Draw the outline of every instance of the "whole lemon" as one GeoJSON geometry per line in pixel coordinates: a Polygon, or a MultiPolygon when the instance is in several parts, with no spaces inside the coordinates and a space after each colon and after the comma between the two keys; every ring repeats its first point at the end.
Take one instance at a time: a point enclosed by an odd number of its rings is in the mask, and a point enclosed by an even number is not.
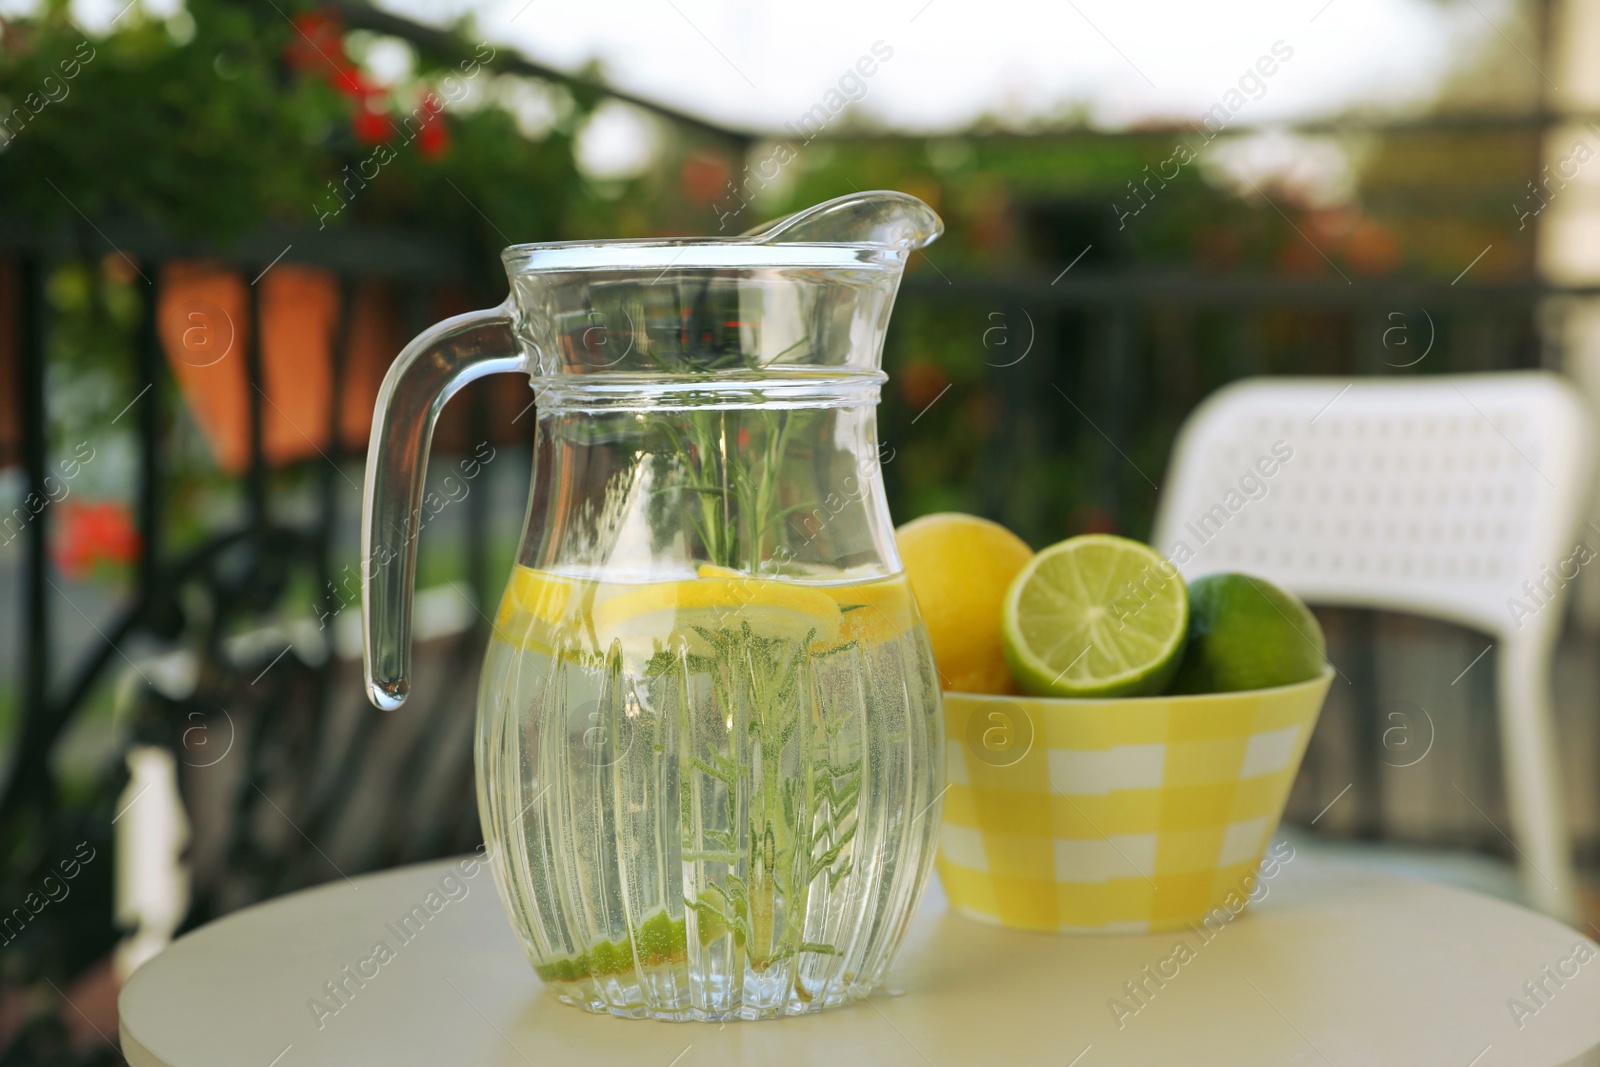
{"type": "Polygon", "coordinates": [[[1028,545],[1002,525],[975,516],[943,512],[918,518],[896,530],[897,549],[927,629],[944,690],[974,693],[1014,694],[1020,692],[1012,677],[1002,648],[1001,609],[1009,584],[1034,555],[1028,545]]]}

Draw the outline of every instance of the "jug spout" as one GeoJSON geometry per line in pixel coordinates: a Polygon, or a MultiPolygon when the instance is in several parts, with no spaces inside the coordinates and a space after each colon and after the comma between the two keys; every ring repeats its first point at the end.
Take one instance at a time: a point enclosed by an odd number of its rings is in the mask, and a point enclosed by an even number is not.
{"type": "Polygon", "coordinates": [[[531,356],[536,389],[573,387],[576,377],[673,376],[698,379],[794,372],[876,374],[887,320],[909,255],[941,235],[943,223],[927,204],[902,192],[867,192],[838,198],[772,222],[743,237],[513,246],[504,252],[520,341],[531,356]]]}
{"type": "Polygon", "coordinates": [[[907,194],[895,191],[870,191],[848,194],[758,226],[745,234],[764,244],[791,243],[837,243],[875,245],[909,251],[922,248],[936,240],[943,232],[943,221],[927,204],[907,194]]]}

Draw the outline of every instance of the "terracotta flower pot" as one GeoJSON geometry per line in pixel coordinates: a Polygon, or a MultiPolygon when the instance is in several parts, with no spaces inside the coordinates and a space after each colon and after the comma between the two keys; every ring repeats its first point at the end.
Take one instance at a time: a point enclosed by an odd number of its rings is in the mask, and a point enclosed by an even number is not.
{"type": "Polygon", "coordinates": [[[392,288],[381,283],[364,283],[355,287],[350,312],[351,318],[339,400],[341,440],[346,451],[363,456],[367,447],[377,394],[384,375],[407,339],[399,324],[399,302],[392,288]]]}
{"type": "Polygon", "coordinates": [[[281,263],[270,270],[260,281],[262,368],[266,398],[263,404],[263,444],[269,463],[277,465],[324,454],[329,443],[333,371],[333,349],[339,309],[339,291],[336,277],[331,272],[281,263]]]}
{"type": "MultiPolygon", "coordinates": [[[[250,464],[250,390],[247,357],[252,338],[249,285],[239,273],[210,263],[175,261],[163,267],[157,308],[159,334],[176,381],[219,465],[231,473],[243,472],[250,464]]],[[[338,284],[330,272],[280,263],[258,281],[262,328],[262,435],[264,456],[270,465],[280,465],[319,454],[327,449],[331,392],[331,355],[338,310],[338,284]]]]}
{"type": "Polygon", "coordinates": [[[159,282],[157,309],[158,332],[171,369],[189,408],[219,465],[236,474],[249,465],[248,386],[243,350],[248,336],[249,302],[247,284],[237,273],[201,263],[175,261],[164,265],[159,282]]]}

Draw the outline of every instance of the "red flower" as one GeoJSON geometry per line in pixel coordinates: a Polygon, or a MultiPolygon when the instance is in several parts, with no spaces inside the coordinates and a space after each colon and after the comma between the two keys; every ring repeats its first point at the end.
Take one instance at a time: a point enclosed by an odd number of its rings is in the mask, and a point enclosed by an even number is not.
{"type": "Polygon", "coordinates": [[[375,111],[364,105],[358,105],[355,110],[352,119],[352,129],[357,139],[366,144],[376,144],[388,141],[393,132],[393,124],[388,115],[380,111],[375,111]]]}
{"type": "Polygon", "coordinates": [[[448,130],[442,120],[425,123],[419,131],[419,153],[426,158],[437,158],[442,156],[449,150],[450,142],[448,130]]]}
{"type": "MultiPolygon", "coordinates": [[[[357,139],[366,144],[376,144],[388,141],[394,133],[393,123],[386,111],[387,90],[346,56],[343,41],[344,26],[335,14],[315,12],[296,16],[292,21],[296,32],[284,49],[284,61],[290,68],[305,70],[312,76],[322,76],[334,90],[353,102],[352,129],[357,139]]],[[[441,134],[432,134],[423,151],[436,153],[442,151],[441,134]]]]}
{"type": "Polygon", "coordinates": [[[423,119],[418,132],[418,151],[425,158],[438,158],[446,153],[450,144],[449,132],[442,115],[442,106],[434,93],[430,92],[424,96],[421,107],[423,119]]]}
{"type": "Polygon", "coordinates": [[[292,19],[295,32],[283,50],[283,58],[286,64],[295,69],[311,69],[331,63],[338,67],[343,65],[345,58],[342,40],[343,26],[336,17],[320,12],[299,14],[292,19]]]}
{"type": "Polygon", "coordinates": [[[697,150],[684,161],[680,176],[681,187],[688,198],[699,203],[709,204],[722,195],[729,180],[731,169],[724,155],[697,150]]]}
{"type": "Polygon", "coordinates": [[[922,409],[933,403],[943,392],[947,385],[946,375],[940,367],[929,362],[918,360],[907,365],[900,373],[900,387],[902,395],[911,407],[922,409]]]}
{"type": "Polygon", "coordinates": [[[383,95],[384,91],[383,87],[369,80],[366,75],[358,66],[348,63],[341,63],[333,70],[328,72],[330,83],[340,93],[362,104],[368,103],[383,95]]]}
{"type": "Polygon", "coordinates": [[[140,537],[134,526],[130,507],[120,501],[84,502],[75,500],[63,502],[59,536],[55,548],[56,561],[61,570],[70,577],[78,577],[90,571],[98,562],[127,563],[136,559],[140,550],[140,537]]]}

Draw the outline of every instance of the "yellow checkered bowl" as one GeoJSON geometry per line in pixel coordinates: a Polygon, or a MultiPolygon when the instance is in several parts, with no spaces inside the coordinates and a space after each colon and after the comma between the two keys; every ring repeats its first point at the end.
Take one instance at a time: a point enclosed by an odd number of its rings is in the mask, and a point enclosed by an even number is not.
{"type": "Polygon", "coordinates": [[[1331,680],[1331,669],[1316,679],[1286,687],[1237,693],[1095,700],[944,694],[948,778],[937,863],[940,879],[951,906],[968,917],[1012,927],[1063,932],[1149,932],[1185,927],[1229,900],[1249,896],[1257,866],[1278,822],[1331,680]]]}

